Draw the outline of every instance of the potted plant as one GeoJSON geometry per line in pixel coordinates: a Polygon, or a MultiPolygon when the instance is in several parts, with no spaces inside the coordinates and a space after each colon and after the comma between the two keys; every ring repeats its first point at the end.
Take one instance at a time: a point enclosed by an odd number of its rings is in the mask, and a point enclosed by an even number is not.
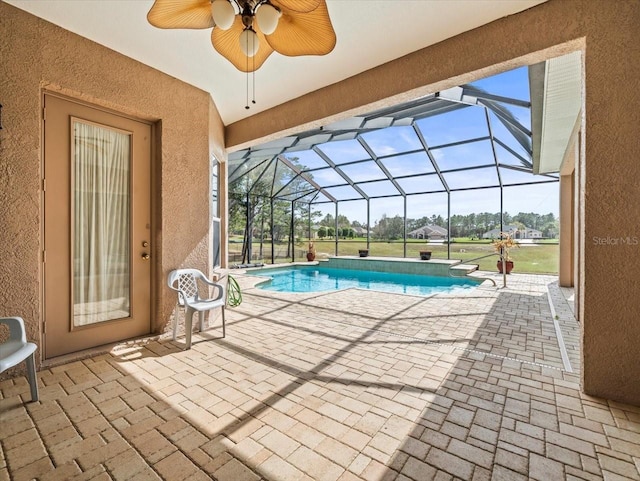
{"type": "Polygon", "coordinates": [[[492,241],[492,245],[495,251],[499,254],[499,258],[497,262],[497,266],[499,273],[503,273],[503,260],[505,265],[506,274],[508,274],[512,271],[514,264],[510,256],[510,249],[514,247],[519,247],[518,243],[514,241],[511,234],[506,232],[501,232],[499,238],[492,241]]]}
{"type": "Polygon", "coordinates": [[[369,249],[359,249],[359,257],[368,257],[369,253],[369,249]]]}
{"type": "Polygon", "coordinates": [[[308,248],[306,256],[308,261],[310,262],[315,260],[316,252],[315,247],[313,241],[309,241],[308,248]]]}
{"type": "Polygon", "coordinates": [[[430,260],[432,253],[432,251],[425,250],[421,250],[419,251],[420,259],[423,260],[430,260]]]}

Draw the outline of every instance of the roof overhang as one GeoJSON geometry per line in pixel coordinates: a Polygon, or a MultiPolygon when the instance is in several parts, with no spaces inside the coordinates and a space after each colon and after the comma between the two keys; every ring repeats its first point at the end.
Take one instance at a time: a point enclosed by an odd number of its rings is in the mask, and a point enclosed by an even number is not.
{"type": "Polygon", "coordinates": [[[575,134],[575,125],[579,124],[582,102],[582,53],[578,51],[534,65],[529,67],[529,78],[531,93],[532,136],[533,150],[533,170],[534,174],[554,173],[559,171],[567,150],[572,145],[572,138],[575,134]]]}

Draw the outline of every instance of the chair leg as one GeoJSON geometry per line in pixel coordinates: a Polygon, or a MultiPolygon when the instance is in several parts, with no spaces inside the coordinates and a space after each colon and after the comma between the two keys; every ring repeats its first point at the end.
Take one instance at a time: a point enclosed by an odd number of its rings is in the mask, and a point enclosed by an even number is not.
{"type": "MultiPolygon", "coordinates": [[[[173,340],[175,341],[177,337],[178,317],[178,316],[180,309],[178,305],[176,304],[175,312],[174,316],[173,325],[173,340]]],[[[185,315],[185,320],[186,318],[186,313],[185,315]]]]}
{"type": "Polygon", "coordinates": [[[222,337],[225,338],[226,334],[225,330],[226,328],[225,323],[226,325],[225,318],[225,306],[222,306],[222,337]]]}
{"type": "Polygon", "coordinates": [[[191,348],[192,340],[192,319],[195,311],[187,307],[185,317],[185,341],[186,345],[185,349],[187,350],[191,348]]]}
{"type": "Polygon", "coordinates": [[[28,380],[30,385],[31,397],[33,402],[39,401],[38,381],[35,368],[35,352],[26,359],[27,373],[28,380]]]}
{"type": "Polygon", "coordinates": [[[202,333],[204,331],[204,327],[205,313],[204,311],[199,311],[199,331],[202,333]]]}

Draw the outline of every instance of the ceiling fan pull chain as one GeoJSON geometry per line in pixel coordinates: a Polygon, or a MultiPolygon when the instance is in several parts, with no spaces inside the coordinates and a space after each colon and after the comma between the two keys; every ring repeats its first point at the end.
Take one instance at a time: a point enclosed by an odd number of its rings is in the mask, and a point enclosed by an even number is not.
{"type": "Polygon", "coordinates": [[[249,74],[248,70],[249,62],[249,57],[246,57],[246,67],[247,65],[246,72],[246,102],[245,109],[250,109],[249,104],[249,74]]]}
{"type": "Polygon", "coordinates": [[[256,84],[255,79],[256,72],[255,67],[255,58],[253,58],[253,62],[254,66],[252,73],[253,91],[253,96],[252,103],[255,104],[256,104],[255,95],[256,84]]]}

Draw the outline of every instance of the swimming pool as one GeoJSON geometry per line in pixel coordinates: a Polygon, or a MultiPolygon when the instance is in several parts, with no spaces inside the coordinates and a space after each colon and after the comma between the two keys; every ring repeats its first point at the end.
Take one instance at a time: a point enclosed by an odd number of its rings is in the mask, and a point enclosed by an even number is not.
{"type": "Polygon", "coordinates": [[[468,278],[458,278],[368,271],[364,270],[338,269],[319,266],[294,266],[283,268],[270,268],[247,272],[247,274],[268,277],[272,279],[256,285],[259,288],[271,291],[301,293],[317,292],[355,288],[423,296],[439,293],[449,293],[472,289],[479,285],[481,281],[468,278]]]}

